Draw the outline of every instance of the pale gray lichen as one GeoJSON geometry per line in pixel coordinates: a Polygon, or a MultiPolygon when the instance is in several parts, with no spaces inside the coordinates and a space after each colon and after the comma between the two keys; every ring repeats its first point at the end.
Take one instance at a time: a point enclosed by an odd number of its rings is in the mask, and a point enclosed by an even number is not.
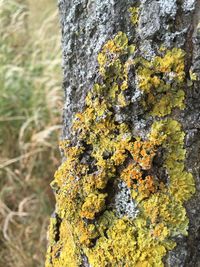
{"type": "Polygon", "coordinates": [[[195,6],[195,4],[196,0],[184,0],[183,5],[183,9],[186,13],[187,12],[194,10],[195,6]]]}
{"type": "Polygon", "coordinates": [[[139,19],[138,32],[141,39],[143,40],[148,37],[151,37],[160,30],[161,23],[160,18],[160,17],[156,15],[159,13],[160,6],[159,6],[157,1],[150,1],[152,2],[145,4],[143,7],[141,4],[141,14],[139,19]]]}
{"type": "Polygon", "coordinates": [[[156,55],[153,48],[152,47],[152,42],[149,40],[145,40],[141,43],[140,48],[140,50],[144,58],[150,61],[151,59],[152,61],[152,58],[156,55]]]}
{"type": "Polygon", "coordinates": [[[166,14],[171,16],[169,17],[175,17],[177,10],[177,5],[176,0],[167,0],[169,1],[163,0],[159,0],[159,2],[161,10],[162,16],[163,14],[165,17],[166,14]]]}
{"type": "Polygon", "coordinates": [[[142,91],[137,87],[136,88],[131,99],[131,102],[134,103],[140,100],[141,100],[142,95],[144,95],[144,92],[142,91]]]}
{"type": "Polygon", "coordinates": [[[174,40],[178,40],[178,45],[179,43],[178,47],[180,47],[184,45],[185,41],[185,35],[187,31],[187,28],[186,28],[181,31],[177,31],[173,33],[167,33],[166,32],[165,37],[163,41],[163,45],[164,47],[169,48],[173,46],[174,40]]]}
{"type": "Polygon", "coordinates": [[[116,215],[120,218],[124,216],[126,216],[129,218],[134,218],[138,215],[139,211],[137,208],[137,205],[133,199],[131,195],[131,190],[127,187],[126,183],[122,181],[122,182],[120,181],[118,185],[119,190],[117,194],[115,196],[115,201],[116,215]]]}
{"type": "Polygon", "coordinates": [[[149,131],[148,130],[148,124],[150,124],[151,120],[151,116],[149,116],[148,120],[145,120],[141,119],[140,121],[136,122],[134,122],[133,131],[133,135],[136,136],[137,136],[145,140],[146,136],[147,136],[149,131]]]}

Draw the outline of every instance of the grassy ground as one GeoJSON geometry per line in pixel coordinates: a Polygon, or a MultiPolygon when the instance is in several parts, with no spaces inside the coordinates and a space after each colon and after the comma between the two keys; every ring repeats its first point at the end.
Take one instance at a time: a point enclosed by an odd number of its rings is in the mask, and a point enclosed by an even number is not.
{"type": "Polygon", "coordinates": [[[60,56],[60,36],[57,13],[56,0],[0,0],[0,118],[0,230],[0,267],[21,267],[44,266],[44,261],[46,246],[46,232],[49,216],[53,209],[53,195],[50,188],[49,183],[60,160],[57,146],[60,129],[60,118],[62,102],[60,56]]]}

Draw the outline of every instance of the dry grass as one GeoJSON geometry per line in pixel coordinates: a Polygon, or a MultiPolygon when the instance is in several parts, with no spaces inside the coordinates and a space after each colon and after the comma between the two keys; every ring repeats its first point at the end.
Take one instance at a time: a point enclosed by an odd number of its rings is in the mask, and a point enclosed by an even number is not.
{"type": "Polygon", "coordinates": [[[0,118],[0,224],[1,228],[0,235],[0,267],[21,267],[44,266],[44,261],[46,246],[46,232],[49,216],[53,209],[53,196],[49,184],[59,160],[59,152],[57,148],[58,137],[60,130],[60,118],[62,102],[61,77],[60,35],[57,14],[56,1],[52,0],[0,0],[0,118]]]}

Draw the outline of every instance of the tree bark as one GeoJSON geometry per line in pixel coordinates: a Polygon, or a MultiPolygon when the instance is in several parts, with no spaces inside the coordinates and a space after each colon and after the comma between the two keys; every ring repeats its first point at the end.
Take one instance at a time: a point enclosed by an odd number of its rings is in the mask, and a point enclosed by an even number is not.
{"type": "Polygon", "coordinates": [[[200,0],[143,0],[139,1],[123,0],[59,0],[59,8],[61,20],[65,100],[63,118],[63,141],[61,145],[63,164],[57,172],[52,184],[56,197],[55,213],[51,218],[46,266],[90,266],[94,267],[101,266],[200,266],[200,157],[200,25],[200,0]]]}

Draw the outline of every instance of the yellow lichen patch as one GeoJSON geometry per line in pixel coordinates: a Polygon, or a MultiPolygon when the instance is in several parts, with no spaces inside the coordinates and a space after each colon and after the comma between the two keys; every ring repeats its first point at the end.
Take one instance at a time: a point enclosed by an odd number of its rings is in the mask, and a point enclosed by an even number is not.
{"type": "Polygon", "coordinates": [[[128,148],[130,139],[131,139],[130,135],[129,135],[125,133],[124,134],[120,134],[116,139],[116,143],[113,155],[112,154],[111,160],[115,163],[113,164],[117,166],[122,164],[124,164],[123,163],[127,157],[127,155],[126,151],[128,148]]]}
{"type": "Polygon", "coordinates": [[[169,233],[167,229],[162,223],[158,224],[155,228],[150,229],[147,224],[145,219],[140,218],[133,221],[123,218],[115,221],[113,225],[107,230],[106,235],[99,238],[95,247],[91,249],[86,249],[86,254],[92,266],[97,266],[101,267],[108,266],[125,266],[129,267],[142,266],[164,266],[162,262],[162,258],[166,253],[167,249],[174,247],[174,242],[168,242],[164,243],[163,240],[168,237],[169,233]]]}
{"type": "Polygon", "coordinates": [[[183,90],[185,80],[184,61],[184,56],[185,54],[183,50],[176,48],[165,52],[164,56],[156,56],[152,61],[148,61],[142,58],[138,64],[137,71],[137,77],[140,89],[144,91],[147,95],[145,105],[149,108],[152,115],[161,117],[170,114],[173,108],[178,108],[183,109],[185,105],[184,104],[184,98],[185,94],[183,90]]]}
{"type": "Polygon", "coordinates": [[[190,80],[193,81],[197,81],[198,79],[198,77],[196,73],[191,70],[189,72],[190,76],[190,80]]]}
{"type": "Polygon", "coordinates": [[[185,209],[182,204],[177,202],[173,197],[174,196],[170,196],[165,193],[158,192],[155,194],[151,195],[149,199],[145,200],[144,199],[143,206],[144,210],[143,213],[145,217],[151,221],[151,225],[153,228],[157,228],[161,221],[167,228],[168,232],[171,236],[175,236],[178,234],[182,234],[186,235],[187,234],[187,230],[188,220],[186,216],[186,212],[185,209]]]}
{"type": "Polygon", "coordinates": [[[107,41],[107,42],[103,47],[101,53],[98,54],[98,56],[99,70],[102,75],[105,75],[105,69],[109,67],[111,63],[119,58],[122,54],[126,54],[127,53],[128,43],[128,39],[125,33],[121,32],[119,32],[115,37],[114,39],[107,41]]]}
{"type": "Polygon", "coordinates": [[[107,196],[107,194],[97,193],[99,194],[92,193],[87,196],[83,205],[82,206],[80,214],[81,214],[81,217],[89,219],[93,219],[95,218],[95,214],[101,212],[105,205],[105,200],[107,196]]]}
{"type": "Polygon", "coordinates": [[[183,170],[182,166],[175,164],[174,165],[174,169],[169,172],[169,174],[171,178],[170,188],[169,189],[171,194],[174,195],[176,200],[181,202],[186,201],[191,198],[191,197],[195,192],[195,186],[194,179],[191,173],[184,171],[183,170]]]}
{"type": "Polygon", "coordinates": [[[99,236],[99,234],[97,230],[97,227],[93,224],[87,224],[83,221],[81,219],[78,223],[76,228],[75,229],[76,234],[81,244],[87,247],[90,247],[92,244],[92,240],[93,240],[99,236]]]}
{"type": "Polygon", "coordinates": [[[55,266],[65,266],[76,267],[80,265],[81,263],[81,256],[78,249],[77,245],[75,242],[75,240],[72,226],[64,219],[62,221],[58,230],[56,230],[60,232],[59,233],[55,233],[59,236],[59,240],[55,241],[56,240],[54,232],[52,232],[55,227],[55,224],[53,227],[53,219],[55,222],[56,218],[52,218],[50,224],[49,237],[50,235],[50,244],[48,249],[51,256],[46,258],[46,267],[55,266]]]}
{"type": "Polygon", "coordinates": [[[162,242],[165,238],[169,236],[169,229],[165,226],[163,222],[162,223],[158,223],[152,231],[152,236],[156,238],[157,239],[161,239],[162,242]]]}
{"type": "Polygon", "coordinates": [[[96,189],[103,189],[105,188],[107,183],[109,179],[109,177],[106,172],[102,170],[98,172],[93,174],[89,174],[83,177],[83,190],[86,194],[87,195],[92,192],[95,192],[96,189]]]}
{"type": "Polygon", "coordinates": [[[126,263],[128,267],[129,266],[134,266],[135,260],[136,259],[135,254],[139,255],[139,251],[136,253],[136,248],[137,242],[135,238],[135,227],[130,223],[126,221],[122,219],[121,220],[117,220],[115,224],[107,231],[107,238],[104,236],[99,238],[95,247],[91,249],[86,250],[86,254],[88,258],[91,265],[93,266],[97,266],[101,267],[106,266],[125,266],[126,263]]]}
{"type": "Polygon", "coordinates": [[[133,25],[137,24],[138,23],[139,13],[139,8],[137,7],[130,7],[128,10],[130,14],[130,19],[133,25]]]}
{"type": "Polygon", "coordinates": [[[127,106],[128,103],[127,102],[122,92],[118,95],[118,102],[120,107],[124,107],[127,106]]]}
{"type": "Polygon", "coordinates": [[[184,201],[190,198],[195,191],[195,187],[194,180],[191,173],[186,172],[184,169],[184,163],[186,150],[184,148],[184,133],[181,129],[180,123],[175,120],[171,119],[167,119],[155,122],[152,126],[152,130],[150,136],[150,140],[155,141],[153,140],[158,140],[166,150],[165,157],[165,161],[164,165],[167,169],[170,178],[169,191],[174,197],[178,201],[184,201]]]}

